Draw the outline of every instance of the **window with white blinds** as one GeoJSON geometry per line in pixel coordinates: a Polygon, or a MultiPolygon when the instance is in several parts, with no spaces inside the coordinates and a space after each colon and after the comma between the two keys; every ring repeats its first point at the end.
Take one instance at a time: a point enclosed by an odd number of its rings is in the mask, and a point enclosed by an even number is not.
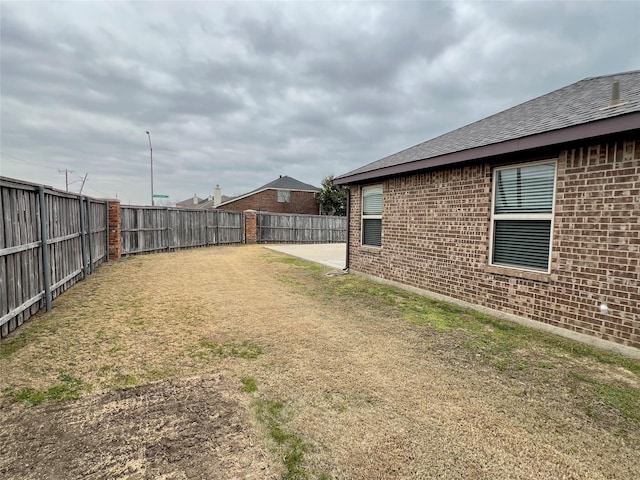
{"type": "Polygon", "coordinates": [[[382,216],[383,198],[382,185],[363,187],[362,194],[362,245],[380,247],[381,245],[382,223],[382,216]]]}
{"type": "Polygon", "coordinates": [[[549,272],[550,262],[552,225],[555,185],[555,162],[542,162],[499,168],[494,171],[493,193],[491,255],[491,264],[545,272],[549,272]]]}

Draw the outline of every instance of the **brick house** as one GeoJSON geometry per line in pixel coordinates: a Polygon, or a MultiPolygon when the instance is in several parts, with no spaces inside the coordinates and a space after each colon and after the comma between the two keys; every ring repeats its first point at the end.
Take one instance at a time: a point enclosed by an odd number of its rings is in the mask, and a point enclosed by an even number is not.
{"type": "Polygon", "coordinates": [[[306,184],[288,176],[280,176],[280,177],[250,192],[221,202],[215,205],[211,202],[201,204],[196,208],[217,208],[230,211],[239,211],[252,210],[276,213],[309,214],[319,214],[318,196],[320,189],[312,185],[306,184]]]}
{"type": "Polygon", "coordinates": [[[348,262],[349,270],[446,300],[605,348],[640,358],[640,71],[588,78],[339,176],[334,183],[348,186],[350,192],[348,262]]]}

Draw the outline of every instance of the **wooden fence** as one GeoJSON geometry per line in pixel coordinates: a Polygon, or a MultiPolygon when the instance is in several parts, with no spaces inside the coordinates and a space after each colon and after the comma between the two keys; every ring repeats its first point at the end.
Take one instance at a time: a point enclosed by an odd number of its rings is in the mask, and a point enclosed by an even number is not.
{"type": "Polygon", "coordinates": [[[64,192],[46,186],[0,177],[0,208],[3,218],[0,222],[0,338],[7,335],[44,307],[50,310],[52,300],[75,283],[93,272],[96,267],[108,259],[107,202],[64,192]]]}
{"type": "Polygon", "coordinates": [[[257,243],[345,243],[347,236],[347,217],[314,215],[279,214],[261,212],[257,213],[257,243]]]}
{"type": "Polygon", "coordinates": [[[194,210],[160,207],[121,206],[121,217],[122,255],[129,255],[173,250],[196,247],[239,243],[243,243],[243,216],[241,212],[232,212],[216,210],[194,210]]]}

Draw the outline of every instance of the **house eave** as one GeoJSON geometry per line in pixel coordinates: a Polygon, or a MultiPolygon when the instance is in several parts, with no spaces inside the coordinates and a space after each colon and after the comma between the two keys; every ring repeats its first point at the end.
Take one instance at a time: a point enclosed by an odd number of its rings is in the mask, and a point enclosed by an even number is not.
{"type": "Polygon", "coordinates": [[[395,176],[447,165],[452,165],[507,154],[568,143],[582,140],[640,129],[640,112],[633,113],[617,116],[606,119],[510,140],[415,161],[381,168],[351,175],[347,174],[334,179],[333,185],[345,185],[365,182],[391,176],[395,176]]]}

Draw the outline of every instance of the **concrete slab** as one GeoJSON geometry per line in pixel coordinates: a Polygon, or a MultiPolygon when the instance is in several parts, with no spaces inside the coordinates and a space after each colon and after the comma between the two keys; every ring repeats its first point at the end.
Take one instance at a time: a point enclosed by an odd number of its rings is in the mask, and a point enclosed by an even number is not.
{"type": "Polygon", "coordinates": [[[265,245],[265,248],[287,254],[299,258],[341,270],[345,268],[346,256],[346,243],[334,243],[330,244],[287,244],[265,245]]]}

